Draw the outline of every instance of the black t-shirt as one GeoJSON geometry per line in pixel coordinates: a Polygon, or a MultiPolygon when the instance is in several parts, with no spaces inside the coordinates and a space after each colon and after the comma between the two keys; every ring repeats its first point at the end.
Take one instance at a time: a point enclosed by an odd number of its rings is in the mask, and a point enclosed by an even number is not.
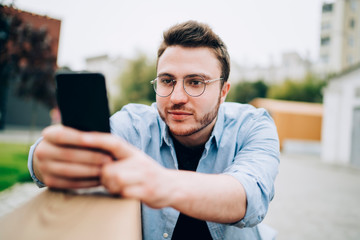
{"type": "MultiPolygon", "coordinates": [[[[172,238],[172,240],[189,240],[193,239],[212,240],[212,238],[207,225],[205,221],[190,217],[184,214],[180,213],[179,217],[176,224],[172,238]]],[[[204,146],[193,148],[186,147],[181,144],[173,138],[176,153],[178,162],[179,170],[185,170],[196,171],[198,164],[204,149],[204,146]]]]}

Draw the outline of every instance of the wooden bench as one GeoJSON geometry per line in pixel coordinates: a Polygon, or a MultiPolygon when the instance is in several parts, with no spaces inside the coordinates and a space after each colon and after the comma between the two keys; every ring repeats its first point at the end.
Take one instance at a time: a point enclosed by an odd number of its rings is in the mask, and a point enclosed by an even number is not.
{"type": "Polygon", "coordinates": [[[103,194],[78,194],[48,190],[41,193],[20,207],[0,219],[0,240],[24,239],[29,240],[67,239],[104,240],[120,239],[141,240],[141,213],[139,201],[123,199],[103,194]]]}

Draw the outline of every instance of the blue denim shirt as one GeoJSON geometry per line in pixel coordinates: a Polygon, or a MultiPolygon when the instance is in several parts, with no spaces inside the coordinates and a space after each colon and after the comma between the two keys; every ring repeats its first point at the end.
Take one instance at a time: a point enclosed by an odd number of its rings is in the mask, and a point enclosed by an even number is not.
{"type": "MultiPolygon", "coordinates": [[[[269,204],[274,195],[274,181],[278,172],[279,158],[279,143],[276,128],[269,114],[263,109],[257,109],[249,105],[227,102],[220,105],[217,120],[212,133],[208,140],[196,171],[203,173],[228,174],[237,179],[243,186],[246,192],[247,200],[246,216],[240,221],[232,224],[222,224],[211,222],[207,222],[211,234],[214,239],[272,239],[274,233],[260,223],[264,218],[267,212],[269,204]]],[[[136,104],[129,104],[112,116],[110,120],[112,133],[123,138],[143,151],[165,167],[171,169],[178,169],[175,149],[167,127],[158,114],[156,103],[151,106],[136,104]]],[[[179,214],[174,208],[153,209],[142,204],[142,221],[143,239],[171,239],[179,214]]],[[[37,182],[32,170],[32,148],[29,155],[29,169],[33,178],[37,182]]]]}

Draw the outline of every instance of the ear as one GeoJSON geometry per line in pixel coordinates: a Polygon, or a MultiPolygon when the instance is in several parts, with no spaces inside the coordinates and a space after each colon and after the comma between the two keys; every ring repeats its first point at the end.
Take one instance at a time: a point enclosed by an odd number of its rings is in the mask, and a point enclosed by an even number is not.
{"type": "Polygon", "coordinates": [[[228,93],[230,89],[231,84],[230,83],[226,81],[223,86],[221,90],[221,94],[220,92],[221,96],[219,97],[221,97],[220,101],[222,101],[219,103],[223,103],[225,100],[228,93]]]}

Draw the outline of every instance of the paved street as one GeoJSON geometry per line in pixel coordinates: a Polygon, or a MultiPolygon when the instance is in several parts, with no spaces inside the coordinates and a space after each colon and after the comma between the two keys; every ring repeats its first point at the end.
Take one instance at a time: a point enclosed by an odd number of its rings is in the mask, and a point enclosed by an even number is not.
{"type": "MultiPolygon", "coordinates": [[[[322,163],[317,154],[298,154],[284,153],[281,157],[280,171],[276,181],[276,194],[274,199],[270,206],[268,214],[264,221],[265,223],[278,231],[278,240],[302,240],[306,239],[325,240],[356,240],[360,239],[360,169],[346,166],[337,166],[322,163]]],[[[17,185],[13,188],[0,193],[0,217],[24,202],[33,197],[41,191],[32,184],[25,184],[23,185],[17,185]]],[[[0,141],[4,141],[8,142],[17,141],[28,142],[30,134],[25,131],[16,130],[18,134],[14,134],[14,130],[9,130],[4,132],[0,132],[0,141]]],[[[37,131],[32,135],[37,138],[41,133],[37,131]]]]}
{"type": "Polygon", "coordinates": [[[36,128],[32,130],[28,130],[27,128],[16,127],[8,126],[5,129],[0,131],[0,142],[19,143],[31,144],[35,142],[41,135],[41,129],[36,128]]]}
{"type": "Polygon", "coordinates": [[[322,163],[318,157],[313,155],[282,155],[279,175],[276,181],[276,195],[271,205],[267,216],[264,222],[278,231],[278,240],[302,240],[306,239],[327,240],[356,240],[360,239],[360,169],[341,166],[335,166],[322,163]]]}

